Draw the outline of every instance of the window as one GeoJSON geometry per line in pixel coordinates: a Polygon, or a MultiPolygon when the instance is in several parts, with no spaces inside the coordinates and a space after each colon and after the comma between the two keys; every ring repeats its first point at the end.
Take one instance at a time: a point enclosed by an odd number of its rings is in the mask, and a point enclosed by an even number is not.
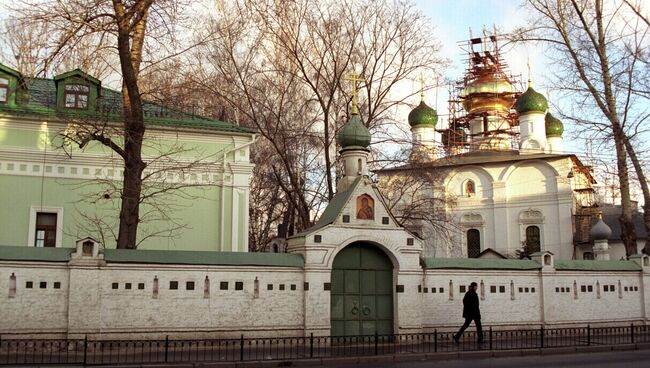
{"type": "Polygon", "coordinates": [[[186,290],[193,290],[195,289],[195,285],[194,281],[187,281],[186,284],[186,290]]]}
{"type": "Polygon", "coordinates": [[[480,247],[480,234],[479,230],[475,229],[471,229],[467,231],[467,252],[468,258],[478,258],[481,252],[480,247]]]}
{"type": "Polygon", "coordinates": [[[171,290],[177,290],[178,288],[178,281],[170,281],[169,288],[171,290]]]}
{"type": "Polygon", "coordinates": [[[470,180],[468,180],[465,182],[464,189],[464,194],[468,197],[474,196],[476,193],[476,189],[474,181],[470,180]]]}
{"type": "Polygon", "coordinates": [[[89,87],[84,85],[78,84],[65,84],[64,96],[65,106],[66,108],[83,109],[87,109],[88,103],[89,87]]]}
{"type": "Polygon", "coordinates": [[[8,98],[9,86],[9,80],[6,78],[0,77],[0,102],[7,102],[8,98]]]}
{"type": "Polygon", "coordinates": [[[36,215],[35,242],[34,245],[36,247],[56,247],[57,220],[57,213],[52,213],[38,212],[36,215]]]}
{"type": "Polygon", "coordinates": [[[586,260],[594,260],[594,256],[593,252],[584,252],[583,255],[583,259],[586,260]]]}
{"type": "Polygon", "coordinates": [[[63,208],[55,207],[31,206],[29,214],[29,224],[27,238],[27,245],[37,247],[62,247],[63,212],[63,208]]]}
{"type": "Polygon", "coordinates": [[[530,253],[540,252],[540,230],[538,226],[528,226],[526,229],[526,244],[530,253]]]}

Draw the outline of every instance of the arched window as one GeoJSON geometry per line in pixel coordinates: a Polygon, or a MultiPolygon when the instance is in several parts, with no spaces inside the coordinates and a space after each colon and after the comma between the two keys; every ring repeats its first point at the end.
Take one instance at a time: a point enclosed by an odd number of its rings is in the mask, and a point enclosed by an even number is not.
{"type": "Polygon", "coordinates": [[[540,230],[538,226],[527,226],[526,229],[526,245],[528,249],[529,253],[539,252],[541,250],[540,243],[540,230]]]}
{"type": "Polygon", "coordinates": [[[481,250],[480,243],[480,231],[477,229],[469,229],[467,232],[467,250],[468,258],[477,258],[480,254],[481,250]]]}
{"type": "Polygon", "coordinates": [[[361,174],[362,172],[362,159],[358,159],[358,174],[361,174]]]}
{"type": "Polygon", "coordinates": [[[474,196],[476,193],[476,187],[474,181],[470,180],[468,180],[465,182],[464,189],[464,194],[468,197],[474,196]]]}

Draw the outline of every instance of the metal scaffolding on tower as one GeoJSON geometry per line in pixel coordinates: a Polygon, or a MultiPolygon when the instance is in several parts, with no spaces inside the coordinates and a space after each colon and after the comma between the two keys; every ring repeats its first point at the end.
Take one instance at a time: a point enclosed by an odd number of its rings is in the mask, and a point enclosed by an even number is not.
{"type": "Polygon", "coordinates": [[[513,146],[519,134],[517,114],[513,107],[515,101],[520,94],[522,84],[520,75],[516,76],[511,74],[506,63],[501,56],[500,43],[507,37],[498,34],[496,27],[491,32],[484,29],[481,36],[474,37],[470,28],[470,39],[458,42],[459,46],[466,55],[467,68],[462,79],[452,82],[449,86],[449,128],[441,131],[443,138],[443,144],[448,150],[460,153],[476,146],[482,140],[491,136],[510,136],[513,146]]]}

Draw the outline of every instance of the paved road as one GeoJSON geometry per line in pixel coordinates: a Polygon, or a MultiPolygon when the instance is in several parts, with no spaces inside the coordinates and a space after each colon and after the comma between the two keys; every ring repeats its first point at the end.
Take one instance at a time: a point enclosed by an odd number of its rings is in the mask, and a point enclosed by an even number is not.
{"type": "Polygon", "coordinates": [[[345,368],[357,367],[368,368],[457,368],[465,367],[478,368],[493,368],[497,367],[512,368],[578,367],[601,368],[645,368],[650,367],[650,350],[636,350],[634,351],[617,351],[589,353],[551,355],[534,355],[515,357],[483,358],[469,358],[463,359],[409,362],[385,363],[372,363],[352,365],[328,365],[328,367],[345,368]]]}

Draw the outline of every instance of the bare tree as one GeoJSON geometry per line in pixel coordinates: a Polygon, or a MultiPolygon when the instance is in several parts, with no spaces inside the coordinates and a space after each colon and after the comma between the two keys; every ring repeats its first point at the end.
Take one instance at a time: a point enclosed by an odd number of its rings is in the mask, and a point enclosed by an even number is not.
{"type": "Polygon", "coordinates": [[[221,97],[240,123],[257,128],[264,139],[258,144],[270,146],[269,168],[288,203],[289,235],[310,226],[313,218],[335,193],[336,173],[336,131],[347,121],[351,96],[347,84],[342,84],[343,79],[354,71],[364,78],[360,107],[360,113],[366,125],[372,130],[394,121],[391,114],[396,106],[404,103],[405,95],[395,97],[395,88],[399,83],[416,77],[421,70],[432,70],[441,65],[428,23],[410,4],[381,1],[355,1],[335,2],[312,0],[300,0],[281,2],[268,0],[240,1],[218,1],[219,16],[207,21],[209,30],[218,36],[195,56],[191,63],[198,66],[192,73],[195,83],[203,85],[208,92],[221,97]]]}
{"type": "MultiPolygon", "coordinates": [[[[648,72],[644,62],[648,57],[647,45],[649,34],[648,25],[621,2],[604,2],[600,0],[528,0],[527,4],[536,14],[532,28],[518,30],[516,40],[541,41],[549,46],[555,64],[554,86],[566,93],[572,102],[570,111],[562,114],[577,123],[588,137],[613,140],[621,198],[622,213],[619,219],[627,255],[636,253],[636,236],[633,220],[628,159],[632,161],[644,195],[644,212],[646,229],[650,231],[650,193],[641,160],[637,156],[637,152],[643,152],[643,142],[644,126],[649,116],[646,106],[650,96],[647,91],[638,88],[638,81],[647,80],[648,72]]],[[[650,253],[650,240],[643,251],[650,253]]]]}
{"type": "Polygon", "coordinates": [[[140,206],[142,195],[143,172],[147,166],[143,159],[142,151],[145,132],[142,91],[140,85],[142,72],[147,66],[156,65],[158,61],[179,53],[173,26],[178,19],[179,4],[172,0],[144,0],[135,2],[116,0],[73,0],[69,1],[27,1],[15,9],[19,21],[27,27],[45,30],[50,41],[42,68],[45,70],[64,55],[77,54],[88,57],[82,47],[92,41],[102,49],[110,48],[119,62],[119,73],[122,78],[121,96],[122,102],[122,124],[119,135],[108,134],[106,129],[95,129],[78,136],[79,142],[82,146],[91,141],[99,142],[112,150],[122,159],[124,167],[121,195],[121,203],[117,241],[117,248],[135,248],[137,244],[138,225],[141,219],[140,206]]]}
{"type": "Polygon", "coordinates": [[[457,257],[461,256],[458,240],[459,231],[458,222],[451,218],[448,210],[455,206],[456,200],[448,191],[444,190],[442,181],[446,174],[446,168],[434,169],[428,168],[417,162],[413,162],[407,167],[383,170],[379,176],[379,186],[389,209],[400,223],[419,236],[428,235],[424,240],[424,255],[439,257],[457,257]]]}

